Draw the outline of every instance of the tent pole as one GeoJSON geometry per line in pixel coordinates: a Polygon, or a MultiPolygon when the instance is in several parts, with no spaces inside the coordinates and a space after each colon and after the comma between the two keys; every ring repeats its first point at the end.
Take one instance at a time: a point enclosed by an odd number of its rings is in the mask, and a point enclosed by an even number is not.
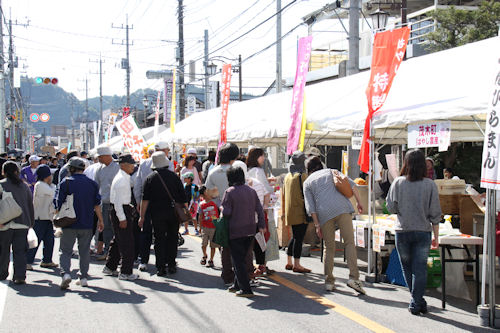
{"type": "Polygon", "coordinates": [[[373,158],[374,152],[373,131],[372,122],[370,119],[369,152],[370,159],[369,162],[369,168],[368,175],[369,179],[368,184],[368,192],[369,196],[368,201],[368,213],[369,217],[368,222],[368,240],[367,244],[368,248],[368,261],[367,276],[371,275],[372,258],[373,254],[372,244],[372,229],[371,225],[374,224],[375,218],[372,211],[372,198],[373,186],[372,182],[374,178],[373,175],[373,158]]]}
{"type": "Polygon", "coordinates": [[[496,259],[495,252],[496,233],[494,232],[495,228],[496,196],[496,190],[488,189],[487,197],[488,201],[487,214],[488,212],[488,219],[487,223],[488,225],[489,231],[487,235],[488,239],[488,248],[489,274],[488,278],[489,290],[489,297],[490,310],[489,308],[490,316],[490,326],[495,328],[495,310],[496,300],[495,291],[496,287],[495,270],[495,261],[496,259]]]}

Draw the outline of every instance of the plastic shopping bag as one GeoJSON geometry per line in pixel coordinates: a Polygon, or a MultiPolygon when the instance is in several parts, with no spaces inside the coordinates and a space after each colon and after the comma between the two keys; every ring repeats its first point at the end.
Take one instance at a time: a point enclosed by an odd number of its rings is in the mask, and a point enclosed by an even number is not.
{"type": "Polygon", "coordinates": [[[38,240],[37,236],[35,232],[31,227],[28,231],[27,238],[29,249],[32,249],[37,247],[38,245],[38,240]]]}

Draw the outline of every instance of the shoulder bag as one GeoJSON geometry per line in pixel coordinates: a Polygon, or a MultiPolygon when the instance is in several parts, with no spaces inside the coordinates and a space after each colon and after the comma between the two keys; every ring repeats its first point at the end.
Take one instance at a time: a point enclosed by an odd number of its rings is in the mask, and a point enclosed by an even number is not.
{"type": "Polygon", "coordinates": [[[353,191],[351,185],[347,176],[337,170],[331,170],[334,183],[335,186],[337,190],[338,191],[348,199],[350,199],[353,195],[353,191]]]}
{"type": "Polygon", "coordinates": [[[3,191],[2,194],[2,198],[0,201],[0,225],[5,224],[20,216],[22,214],[22,210],[13,197],[11,192],[7,192],[3,191]]]}
{"type": "Polygon", "coordinates": [[[168,195],[172,202],[172,206],[174,209],[177,218],[179,222],[179,223],[183,223],[191,221],[192,219],[191,215],[189,211],[185,206],[185,205],[181,203],[177,203],[174,199],[164,181],[161,175],[156,171],[154,172],[159,176],[160,180],[168,195]]]}
{"type": "MultiPolygon", "coordinates": [[[[53,221],[54,226],[59,228],[63,228],[68,227],[74,224],[77,220],[77,219],[73,204],[74,199],[73,194],[69,194],[59,210],[55,215],[53,221]]],[[[68,193],[69,187],[68,181],[66,181],[66,185],[67,189],[66,193],[68,193]]]]}
{"type": "Polygon", "coordinates": [[[302,178],[303,172],[299,173],[299,181],[302,197],[304,201],[304,210],[305,218],[307,223],[312,223],[313,221],[312,217],[309,215],[307,213],[305,206],[305,200],[303,188],[303,183],[302,178]]]}

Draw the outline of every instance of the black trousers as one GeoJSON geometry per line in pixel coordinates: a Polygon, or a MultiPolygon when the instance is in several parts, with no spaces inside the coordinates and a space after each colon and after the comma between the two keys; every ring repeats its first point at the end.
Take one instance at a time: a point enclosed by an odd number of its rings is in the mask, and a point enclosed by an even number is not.
{"type": "Polygon", "coordinates": [[[141,260],[141,264],[148,264],[149,262],[151,248],[152,240],[152,226],[150,210],[148,209],[145,215],[145,219],[143,224],[142,231],[140,231],[139,240],[139,249],[138,249],[141,260]]]}
{"type": "Polygon", "coordinates": [[[288,256],[292,256],[298,260],[301,256],[303,241],[307,230],[308,224],[302,223],[304,224],[294,225],[292,226],[292,230],[293,236],[290,240],[289,244],[288,245],[287,254],[288,256]]]}
{"type": "MultiPolygon", "coordinates": [[[[235,274],[233,270],[231,255],[231,251],[230,247],[221,248],[222,270],[221,276],[225,284],[234,283],[235,274]]],[[[245,259],[246,269],[249,277],[254,271],[253,260],[253,246],[250,245],[245,259]]]]}
{"type": "Polygon", "coordinates": [[[265,251],[263,251],[257,241],[255,241],[253,246],[253,250],[255,257],[257,265],[265,265],[265,251]]]}
{"type": "Polygon", "coordinates": [[[165,215],[152,215],[152,223],[155,240],[154,246],[156,259],[156,266],[158,270],[164,269],[167,264],[170,267],[176,267],[176,261],[178,245],[178,241],[179,223],[173,211],[165,215]]]}
{"type": "Polygon", "coordinates": [[[0,231],[0,280],[6,280],[9,274],[8,270],[9,268],[11,248],[12,247],[14,273],[13,280],[18,279],[22,280],[26,279],[26,270],[27,258],[26,256],[28,248],[27,237],[28,229],[9,229],[5,231],[0,231]]]}
{"type": "Polygon", "coordinates": [[[244,238],[231,239],[229,242],[231,250],[231,255],[233,267],[235,272],[235,276],[234,285],[236,289],[240,289],[244,292],[251,292],[251,289],[245,259],[253,242],[254,237],[242,237],[244,238]]]}
{"type": "Polygon", "coordinates": [[[122,261],[121,268],[121,274],[132,274],[133,269],[135,249],[134,240],[134,226],[135,222],[133,210],[134,208],[128,205],[123,206],[127,221],[127,227],[123,229],[119,227],[119,221],[113,205],[111,211],[111,221],[114,233],[114,236],[110,244],[110,247],[106,265],[110,270],[116,270],[120,260],[122,261]]]}

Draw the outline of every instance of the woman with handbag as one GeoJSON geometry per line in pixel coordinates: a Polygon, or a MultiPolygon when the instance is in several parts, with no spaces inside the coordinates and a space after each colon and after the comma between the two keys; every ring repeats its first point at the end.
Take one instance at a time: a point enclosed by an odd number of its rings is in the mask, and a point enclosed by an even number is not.
{"type": "Polygon", "coordinates": [[[285,225],[292,228],[292,236],[288,245],[287,252],[288,257],[287,260],[286,270],[291,270],[298,273],[310,273],[311,270],[303,267],[300,263],[303,242],[307,229],[308,224],[304,201],[303,184],[307,177],[305,170],[305,153],[298,151],[293,153],[290,159],[289,173],[285,176],[282,192],[282,207],[283,217],[285,225]]]}
{"type": "Polygon", "coordinates": [[[27,270],[33,270],[32,266],[40,243],[43,241],[43,257],[40,267],[47,268],[56,268],[58,265],[52,262],[53,249],[54,245],[54,233],[52,221],[55,210],[54,210],[52,201],[55,193],[55,185],[52,184],[52,174],[49,166],[45,165],[39,165],[35,172],[37,179],[34,189],[33,199],[35,214],[35,224],[33,228],[38,238],[38,246],[28,250],[27,259],[27,270]]]}
{"type": "MultiPolygon", "coordinates": [[[[152,169],[154,172],[149,175],[144,182],[142,198],[140,209],[139,227],[142,228],[148,208],[151,215],[154,235],[155,239],[155,250],[157,273],[158,276],[165,276],[167,272],[166,267],[168,264],[168,274],[177,273],[176,262],[178,243],[178,236],[180,222],[185,222],[185,216],[180,216],[185,212],[176,210],[184,208],[188,209],[186,196],[182,182],[176,174],[168,169],[170,162],[167,158],[164,152],[155,152],[152,156],[152,169]]],[[[187,210],[188,219],[192,218],[187,210]]]]}
{"type": "MultiPolygon", "coordinates": [[[[8,268],[10,260],[10,250],[12,246],[14,265],[14,273],[13,280],[15,284],[22,284],[26,283],[26,256],[28,248],[27,239],[28,229],[34,225],[34,212],[32,195],[28,185],[21,180],[19,168],[15,162],[8,161],[2,165],[2,172],[5,179],[0,181],[0,185],[3,191],[2,197],[6,196],[6,192],[10,192],[15,201],[22,211],[22,213],[12,220],[0,225],[0,280],[5,280],[8,276],[8,268]]],[[[0,212],[2,216],[8,212],[0,212]]]]}
{"type": "Polygon", "coordinates": [[[314,156],[307,159],[306,166],[308,177],[303,185],[306,210],[311,216],[319,238],[324,238],[325,243],[324,272],[326,276],[325,283],[325,287],[327,291],[331,291],[335,290],[335,279],[333,274],[335,250],[335,231],[338,226],[344,242],[349,271],[349,279],[346,285],[361,294],[365,294],[362,283],[359,279],[359,270],[357,264],[357,254],[354,241],[354,233],[352,223],[352,214],[354,210],[349,198],[354,195],[356,199],[358,211],[362,211],[359,195],[352,180],[341,174],[336,170],[328,169],[324,169],[321,161],[318,157],[314,156]]]}

